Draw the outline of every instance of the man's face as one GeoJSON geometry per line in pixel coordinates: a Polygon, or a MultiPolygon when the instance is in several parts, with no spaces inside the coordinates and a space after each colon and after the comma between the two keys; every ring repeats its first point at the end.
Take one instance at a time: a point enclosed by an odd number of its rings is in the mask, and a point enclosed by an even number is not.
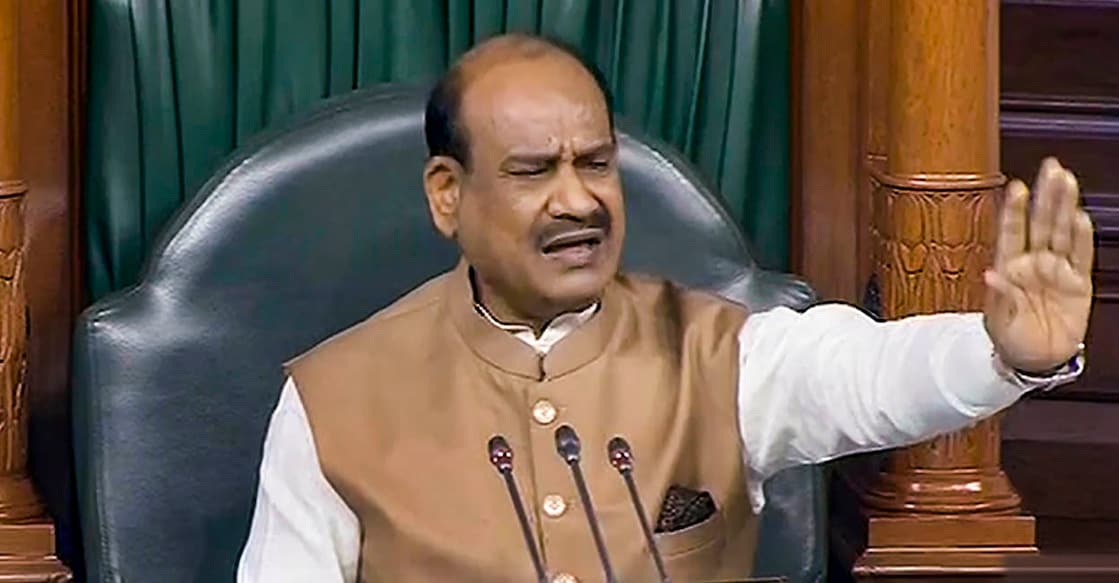
{"type": "Polygon", "coordinates": [[[515,58],[485,68],[469,80],[462,98],[461,113],[470,145],[469,169],[458,170],[457,205],[441,230],[454,236],[477,274],[484,301],[497,304],[516,317],[546,320],[561,312],[584,307],[596,299],[617,271],[625,228],[622,191],[617,167],[617,152],[604,99],[591,76],[567,56],[547,55],[529,59],[515,58]]]}

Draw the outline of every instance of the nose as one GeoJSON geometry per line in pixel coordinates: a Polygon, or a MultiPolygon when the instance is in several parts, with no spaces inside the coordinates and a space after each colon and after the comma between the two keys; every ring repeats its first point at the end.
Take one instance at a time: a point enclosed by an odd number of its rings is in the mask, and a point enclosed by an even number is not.
{"type": "Polygon", "coordinates": [[[555,184],[555,189],[548,200],[547,212],[554,218],[585,219],[599,209],[600,203],[598,199],[581,178],[572,166],[564,164],[560,169],[558,179],[555,184]]]}

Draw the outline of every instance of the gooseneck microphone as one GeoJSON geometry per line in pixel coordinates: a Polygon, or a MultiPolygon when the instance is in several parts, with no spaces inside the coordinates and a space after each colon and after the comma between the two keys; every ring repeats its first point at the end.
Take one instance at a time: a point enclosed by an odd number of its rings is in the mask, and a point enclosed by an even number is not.
{"type": "Polygon", "coordinates": [[[490,461],[502,476],[505,483],[536,573],[538,583],[549,583],[545,572],[538,548],[534,540],[519,491],[513,473],[513,451],[503,436],[495,435],[488,441],[488,451],[490,461]]]}
{"type": "Polygon", "coordinates": [[[647,547],[652,556],[662,583],[670,583],[670,579],[666,571],[662,557],[655,543],[652,531],[646,517],[643,505],[640,499],[633,476],[634,463],[631,449],[627,441],[619,436],[615,436],[608,444],[608,455],[610,462],[621,475],[628,489],[631,501],[644,535],[647,547]]]}
{"type": "Polygon", "coordinates": [[[567,425],[562,425],[556,429],[555,434],[556,447],[559,455],[567,464],[571,470],[575,484],[589,524],[596,548],[601,560],[607,583],[617,583],[607,552],[600,528],[580,466],[581,454],[581,443],[574,429],[567,425]]]}

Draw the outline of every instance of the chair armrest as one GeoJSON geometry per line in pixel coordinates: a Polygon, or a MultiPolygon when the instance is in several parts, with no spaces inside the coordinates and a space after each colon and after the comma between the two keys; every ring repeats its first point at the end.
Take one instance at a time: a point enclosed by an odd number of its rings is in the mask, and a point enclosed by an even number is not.
{"type": "Polygon", "coordinates": [[[818,299],[814,290],[804,281],[795,275],[760,269],[753,269],[742,273],[739,277],[717,290],[719,295],[747,306],[751,312],[762,312],[778,306],[785,306],[798,311],[803,311],[815,303],[818,299]]]}

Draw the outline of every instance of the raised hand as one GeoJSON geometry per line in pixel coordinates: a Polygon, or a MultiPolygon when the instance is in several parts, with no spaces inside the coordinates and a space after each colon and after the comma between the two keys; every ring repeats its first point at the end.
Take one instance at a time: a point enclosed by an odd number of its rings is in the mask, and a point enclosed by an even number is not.
{"type": "Polygon", "coordinates": [[[1019,370],[1038,373],[1054,369],[1069,361],[1077,352],[1085,336],[1090,313],[1092,296],[1093,227],[1090,217],[1079,206],[1079,188],[1076,178],[1054,158],[1047,158],[1041,165],[1032,196],[1025,184],[1015,179],[1008,185],[1000,222],[994,266],[984,274],[988,289],[985,308],[985,324],[997,352],[1004,363],[1019,370]]]}

